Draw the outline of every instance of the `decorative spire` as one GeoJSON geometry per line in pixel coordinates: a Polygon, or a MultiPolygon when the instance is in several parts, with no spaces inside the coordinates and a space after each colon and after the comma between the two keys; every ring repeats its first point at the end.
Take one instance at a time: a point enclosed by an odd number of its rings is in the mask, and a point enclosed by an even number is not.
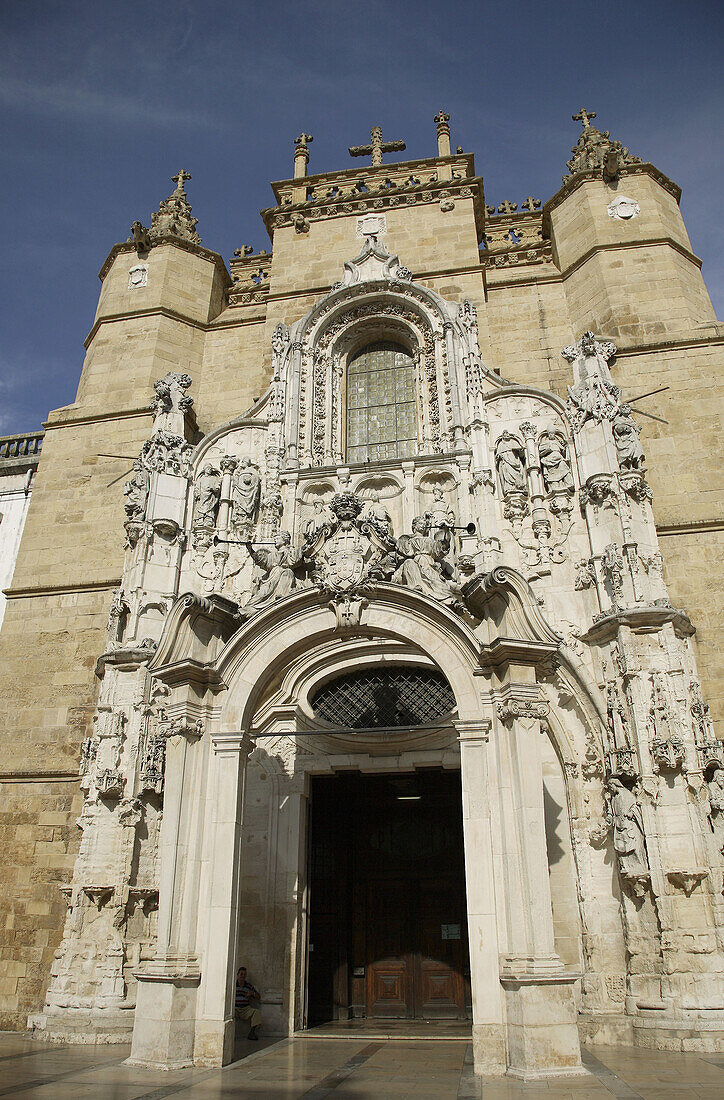
{"type": "Polygon", "coordinates": [[[449,114],[441,110],[435,116],[434,120],[437,129],[438,149],[438,156],[442,157],[451,155],[450,136],[450,128],[449,124],[450,118],[449,114]]]}
{"type": "Polygon", "coordinates": [[[572,176],[582,172],[601,172],[605,183],[616,179],[625,165],[641,163],[641,158],[634,156],[618,141],[611,138],[609,131],[600,131],[591,125],[591,120],[596,117],[596,113],[582,108],[578,113],[572,116],[573,121],[581,121],[583,129],[572,151],[572,156],[567,165],[571,175],[562,177],[565,184],[572,176]]]}
{"type": "Polygon", "coordinates": [[[294,157],[294,178],[301,178],[307,174],[307,165],[309,158],[309,150],[308,145],[314,140],[312,135],[302,131],[300,135],[294,139],[295,148],[294,157]]]}
{"type": "Polygon", "coordinates": [[[162,201],[157,212],[152,214],[150,236],[153,241],[158,241],[167,237],[177,237],[194,244],[201,244],[201,239],[196,230],[198,220],[192,216],[191,207],[184,188],[185,181],[191,179],[191,175],[182,169],[171,179],[177,186],[168,198],[162,201]]]}

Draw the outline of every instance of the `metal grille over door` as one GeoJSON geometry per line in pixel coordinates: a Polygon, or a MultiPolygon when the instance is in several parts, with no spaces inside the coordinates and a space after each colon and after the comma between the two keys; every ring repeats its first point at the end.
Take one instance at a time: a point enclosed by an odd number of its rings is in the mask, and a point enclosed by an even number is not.
{"type": "Polygon", "coordinates": [[[456,706],[453,691],[445,678],[434,670],[412,666],[392,666],[346,674],[324,685],[313,697],[312,704],[315,714],[338,727],[358,729],[380,727],[413,726],[427,724],[449,714],[456,706]]]}

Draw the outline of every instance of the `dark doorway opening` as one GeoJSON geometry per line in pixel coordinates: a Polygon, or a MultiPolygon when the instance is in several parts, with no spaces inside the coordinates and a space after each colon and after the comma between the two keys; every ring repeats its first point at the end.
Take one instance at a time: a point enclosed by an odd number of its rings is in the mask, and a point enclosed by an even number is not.
{"type": "Polygon", "coordinates": [[[372,776],[353,773],[312,779],[309,857],[309,950],[307,1026],[357,1018],[437,1020],[459,1020],[471,1017],[463,845],[460,772],[430,769],[415,773],[372,776]]]}

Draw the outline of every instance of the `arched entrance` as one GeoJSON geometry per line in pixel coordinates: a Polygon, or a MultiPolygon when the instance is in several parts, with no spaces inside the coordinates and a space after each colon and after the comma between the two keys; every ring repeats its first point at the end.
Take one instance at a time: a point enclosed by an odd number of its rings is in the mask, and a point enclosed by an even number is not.
{"type": "MultiPolygon", "coordinates": [[[[381,584],[344,613],[310,589],[294,593],[239,627],[222,600],[189,597],[175,606],[155,661],[159,674],[173,690],[169,708],[189,715],[204,707],[212,725],[207,737],[189,738],[188,723],[168,745],[158,964],[140,975],[133,1057],[145,1062],[143,1022],[156,1008],[161,981],[176,1028],[182,1005],[188,1016],[188,1058],[201,1065],[224,1062],[233,1048],[232,978],[239,958],[264,972],[269,1029],[288,1034],[309,1022],[310,992],[319,974],[309,962],[317,947],[313,890],[320,888],[309,868],[316,786],[348,776],[346,797],[325,797],[340,821],[354,821],[352,869],[365,865],[358,893],[348,903],[371,913],[369,941],[355,945],[359,922],[346,929],[347,959],[329,962],[338,1012],[399,1012],[402,1018],[466,1015],[463,920],[431,897],[411,920],[409,905],[427,889],[419,861],[401,858],[423,834],[421,820],[402,844],[396,781],[420,780],[431,797],[437,788],[432,770],[459,772],[474,1048],[478,1072],[538,1072],[542,1064],[575,1070],[579,1056],[572,989],[578,975],[567,971],[556,952],[545,834],[541,719],[546,712],[535,681],[535,665],[559,645],[519,581],[503,572],[480,593],[479,633],[458,615],[407,588],[381,584]],[[455,709],[419,725],[410,724],[404,701],[396,703],[407,724],[394,727],[340,725],[315,713],[314,704],[336,679],[379,667],[422,670],[450,685],[455,709]],[[376,801],[363,784],[366,776],[381,777],[376,801]],[[385,915],[395,911],[396,929],[385,926],[385,915]],[[211,660],[201,666],[199,638],[211,660]],[[545,1037],[545,1048],[530,1044],[531,1036],[545,1037]],[[394,890],[408,899],[395,906],[394,890]]],[[[451,839],[439,835],[424,842],[443,851],[451,839]]]]}

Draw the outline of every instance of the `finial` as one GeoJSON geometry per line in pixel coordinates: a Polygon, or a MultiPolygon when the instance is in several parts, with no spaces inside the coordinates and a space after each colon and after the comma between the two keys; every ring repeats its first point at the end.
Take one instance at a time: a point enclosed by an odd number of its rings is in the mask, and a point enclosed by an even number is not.
{"type": "Polygon", "coordinates": [[[580,111],[572,116],[572,121],[581,121],[584,129],[590,128],[590,120],[596,118],[596,112],[589,111],[585,109],[581,108],[580,111]]]}
{"type": "Polygon", "coordinates": [[[244,244],[241,248],[235,249],[233,253],[235,257],[243,258],[252,254],[254,250],[252,245],[248,244],[244,244]]]}
{"type": "Polygon", "coordinates": [[[438,151],[438,156],[443,157],[451,155],[450,136],[450,129],[449,125],[450,115],[442,110],[437,113],[434,119],[437,129],[438,151]]]}
{"type": "Polygon", "coordinates": [[[308,146],[313,140],[313,136],[302,131],[300,135],[294,139],[295,146],[294,159],[294,178],[300,178],[306,176],[307,172],[307,165],[309,158],[309,151],[308,146]]]}
{"type": "Polygon", "coordinates": [[[190,174],[183,169],[182,169],[172,178],[172,182],[176,183],[176,191],[183,194],[185,193],[184,182],[192,178],[190,174]]]}
{"type": "Polygon", "coordinates": [[[353,157],[372,155],[371,167],[376,167],[383,164],[382,155],[386,152],[401,151],[406,149],[405,141],[382,142],[382,131],[379,126],[375,126],[370,130],[371,141],[368,145],[353,147],[349,147],[349,154],[353,157]]]}
{"type": "Polygon", "coordinates": [[[521,204],[521,208],[527,210],[531,212],[535,212],[541,205],[541,200],[533,198],[532,196],[528,196],[526,200],[521,204]]]}
{"type": "Polygon", "coordinates": [[[153,213],[149,234],[153,242],[168,237],[178,237],[194,244],[201,244],[201,239],[196,231],[197,219],[193,217],[190,204],[184,189],[185,181],[191,179],[191,174],[182,169],[171,179],[176,185],[174,192],[166,199],[162,201],[157,212],[153,213]]]}

